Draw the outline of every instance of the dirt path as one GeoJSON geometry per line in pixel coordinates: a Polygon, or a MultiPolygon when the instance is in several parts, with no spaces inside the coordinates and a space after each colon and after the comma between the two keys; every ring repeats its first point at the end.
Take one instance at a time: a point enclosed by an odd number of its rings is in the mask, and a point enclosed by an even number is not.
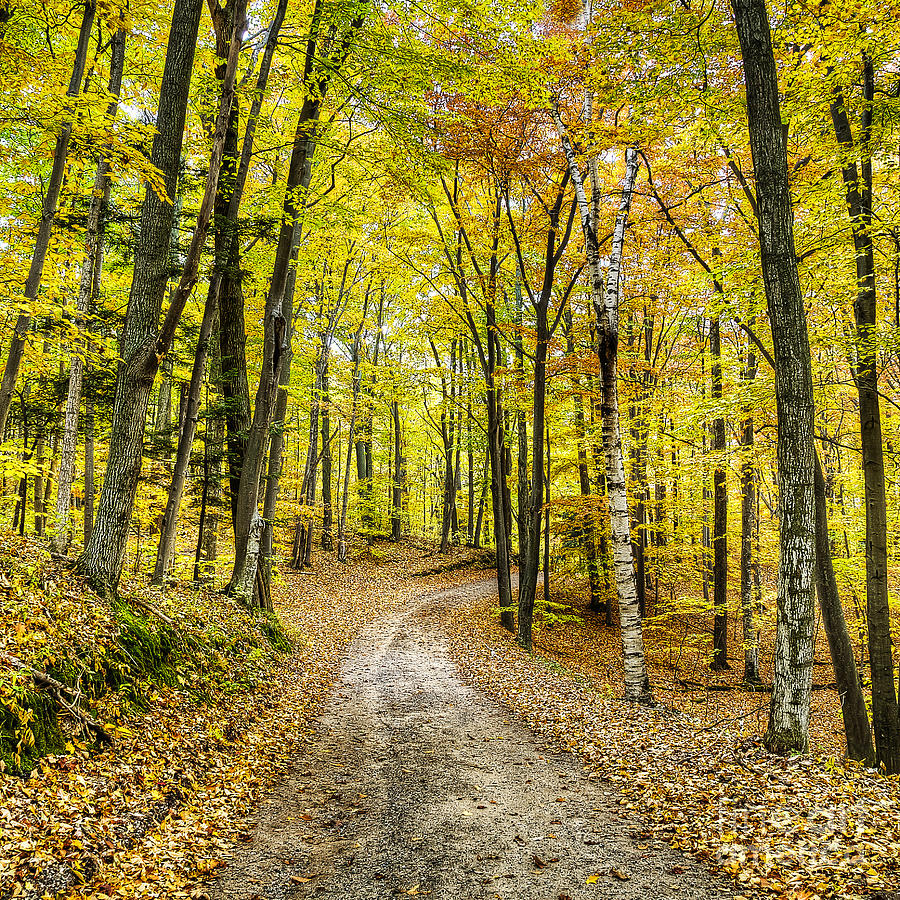
{"type": "Polygon", "coordinates": [[[443,604],[461,601],[461,595],[492,590],[491,582],[423,596],[413,608],[393,619],[370,626],[355,642],[306,756],[298,760],[294,775],[260,806],[251,836],[209,890],[214,900],[276,900],[289,897],[358,900],[428,895],[436,900],[479,898],[577,900],[584,898],[690,898],[694,900],[730,896],[729,887],[662,843],[635,838],[636,822],[625,819],[603,785],[586,777],[576,759],[547,750],[533,733],[513,721],[504,709],[460,680],[448,656],[434,612],[443,604]]]}

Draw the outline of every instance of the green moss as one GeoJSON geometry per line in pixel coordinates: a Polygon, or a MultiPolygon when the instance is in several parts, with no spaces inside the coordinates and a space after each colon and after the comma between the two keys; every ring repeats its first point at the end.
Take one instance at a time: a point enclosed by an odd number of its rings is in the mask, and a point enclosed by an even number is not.
{"type": "Polygon", "coordinates": [[[55,702],[48,695],[30,690],[23,693],[14,711],[0,704],[0,757],[6,771],[25,773],[30,771],[38,759],[45,755],[63,751],[66,740],[59,723],[55,702]],[[27,718],[27,724],[23,729],[23,720],[27,718]]]}
{"type": "Polygon", "coordinates": [[[271,648],[279,652],[286,652],[292,649],[292,643],[283,628],[278,618],[274,613],[268,612],[264,612],[260,614],[257,624],[259,628],[269,642],[271,648]]]}

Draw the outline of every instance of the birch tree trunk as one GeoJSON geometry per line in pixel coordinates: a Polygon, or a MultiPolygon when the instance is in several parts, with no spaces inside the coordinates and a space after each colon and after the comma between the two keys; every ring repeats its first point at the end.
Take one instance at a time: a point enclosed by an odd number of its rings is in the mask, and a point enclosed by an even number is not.
{"type": "MultiPolygon", "coordinates": [[[[604,288],[595,224],[572,145],[556,108],[552,112],[568,164],[580,211],[598,333],[598,351],[602,389],[601,411],[606,465],[606,488],[610,512],[610,523],[614,576],[619,605],[625,676],[625,696],[629,701],[648,702],[652,700],[645,659],[639,603],[632,548],[627,491],[619,418],[617,370],[618,344],[618,310],[620,294],[620,277],[625,230],[639,165],[637,153],[633,150],[626,151],[626,169],[610,252],[610,263],[604,288]]],[[[597,189],[594,183],[592,192],[596,197],[597,189]]]]}
{"type": "Polygon", "coordinates": [[[813,417],[814,405],[808,333],[796,258],[786,148],[786,136],[780,109],[778,79],[765,0],[731,0],[741,47],[746,88],[748,129],[756,178],[762,271],[773,338],[778,426],[777,464],[780,487],[781,512],[774,684],[765,743],[770,750],[778,752],[803,752],[807,749],[813,652],[813,581],[815,562],[815,525],[813,417]]]}

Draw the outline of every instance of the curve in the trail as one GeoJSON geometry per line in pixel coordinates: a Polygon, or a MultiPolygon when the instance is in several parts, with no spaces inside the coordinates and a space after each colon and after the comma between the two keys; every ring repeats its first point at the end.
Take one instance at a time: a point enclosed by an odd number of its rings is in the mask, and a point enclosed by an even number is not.
{"type": "Polygon", "coordinates": [[[371,626],[354,642],[332,696],[317,725],[317,736],[289,779],[259,807],[252,845],[240,849],[210,890],[216,900],[274,900],[293,897],[350,900],[427,896],[439,900],[474,898],[518,900],[572,900],[613,897],[623,900],[700,900],[731,895],[728,886],[661,842],[642,840],[636,822],[626,819],[604,785],[587,777],[574,757],[553,752],[493,701],[464,683],[456,672],[432,612],[439,606],[492,587],[488,584],[424,595],[415,607],[400,616],[371,626]]]}

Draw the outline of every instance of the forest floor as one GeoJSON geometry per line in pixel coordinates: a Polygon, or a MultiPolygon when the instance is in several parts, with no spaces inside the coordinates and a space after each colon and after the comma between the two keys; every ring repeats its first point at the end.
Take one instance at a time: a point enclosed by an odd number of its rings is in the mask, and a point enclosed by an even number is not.
{"type": "MultiPolygon", "coordinates": [[[[274,900],[278,898],[395,896],[549,898],[720,896],[900,900],[900,784],[830,755],[785,759],[768,755],[753,736],[756,719],[745,712],[769,698],[703,690],[702,663],[671,655],[693,624],[650,625],[648,648],[660,705],[638,708],[622,703],[616,634],[583,608],[584,598],[559,592],[560,604],[538,624],[535,654],[525,654],[499,625],[491,575],[463,550],[447,560],[425,544],[356,546],[349,566],[321,554],[312,572],[280,574],[274,595],[291,650],[267,650],[257,623],[220,595],[175,583],[162,592],[128,584],[134,604],[149,604],[198,641],[167,682],[142,683],[138,709],[108,695],[89,710],[114,730],[116,746],[98,749],[79,739],[39,761],[27,777],[0,772],[0,900],[155,898],[178,900],[274,900]]],[[[74,647],[72,634],[95,634],[100,605],[59,567],[35,563],[35,547],[18,544],[3,551],[22,559],[0,574],[1,648],[42,665],[74,647]],[[54,633],[66,621],[71,633],[54,633]]]]}

